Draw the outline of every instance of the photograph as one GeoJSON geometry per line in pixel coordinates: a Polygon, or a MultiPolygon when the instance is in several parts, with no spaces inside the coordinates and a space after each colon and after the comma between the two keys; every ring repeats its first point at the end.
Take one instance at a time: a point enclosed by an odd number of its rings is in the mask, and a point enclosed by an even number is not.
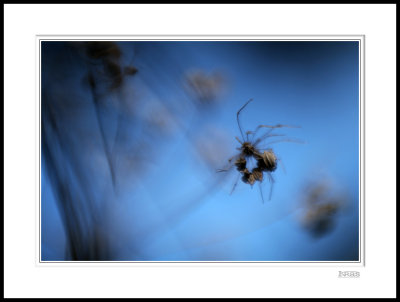
{"type": "Polygon", "coordinates": [[[362,263],[362,114],[363,37],[250,37],[246,38],[222,37],[166,38],[103,39],[97,38],[40,38],[38,55],[39,69],[39,180],[39,263],[113,263],[362,263]]]}
{"type": "Polygon", "coordinates": [[[11,298],[324,298],[397,298],[396,127],[396,103],[397,5],[393,3],[376,4],[242,4],[108,4],[5,4],[4,11],[4,297],[11,298]]]}

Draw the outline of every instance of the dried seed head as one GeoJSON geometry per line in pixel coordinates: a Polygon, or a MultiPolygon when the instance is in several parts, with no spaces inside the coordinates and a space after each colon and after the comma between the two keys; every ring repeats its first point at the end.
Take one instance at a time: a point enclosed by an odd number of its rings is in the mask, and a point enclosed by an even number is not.
{"type": "Polygon", "coordinates": [[[237,169],[239,172],[243,172],[246,168],[247,161],[246,160],[244,157],[242,157],[238,158],[235,162],[235,165],[237,169]]]}
{"type": "Polygon", "coordinates": [[[276,170],[277,166],[277,160],[276,156],[272,150],[273,149],[271,149],[264,151],[264,153],[260,156],[262,157],[258,157],[257,164],[257,168],[261,169],[262,171],[266,171],[271,172],[276,170]]]}
{"type": "Polygon", "coordinates": [[[244,142],[240,148],[240,149],[245,156],[253,156],[258,153],[254,146],[249,142],[244,142]]]}
{"type": "Polygon", "coordinates": [[[256,181],[256,180],[253,174],[250,174],[249,178],[248,179],[248,183],[252,186],[256,181]]]}
{"type": "Polygon", "coordinates": [[[252,185],[254,184],[256,180],[253,174],[251,173],[246,169],[243,172],[242,181],[245,183],[252,185]]]}
{"type": "Polygon", "coordinates": [[[262,170],[258,168],[254,168],[252,171],[252,173],[256,181],[260,181],[260,183],[263,179],[263,172],[262,170]]]}

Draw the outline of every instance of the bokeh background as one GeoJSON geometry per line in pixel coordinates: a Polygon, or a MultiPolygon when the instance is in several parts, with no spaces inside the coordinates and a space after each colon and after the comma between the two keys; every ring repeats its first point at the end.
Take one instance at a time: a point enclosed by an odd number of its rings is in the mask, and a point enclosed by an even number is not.
{"type": "Polygon", "coordinates": [[[79,260],[84,261],[359,261],[359,43],[355,41],[74,41],[41,41],[41,261],[79,260]],[[235,114],[250,98],[254,99],[240,114],[243,131],[254,130],[259,124],[286,124],[300,127],[275,129],[276,134],[283,134],[297,142],[267,140],[262,145],[273,149],[279,158],[278,169],[272,174],[275,181],[273,185],[266,180],[252,187],[239,180],[234,192],[230,194],[238,175],[235,169],[225,173],[216,171],[226,166],[229,158],[237,153],[239,130],[235,114]]]}

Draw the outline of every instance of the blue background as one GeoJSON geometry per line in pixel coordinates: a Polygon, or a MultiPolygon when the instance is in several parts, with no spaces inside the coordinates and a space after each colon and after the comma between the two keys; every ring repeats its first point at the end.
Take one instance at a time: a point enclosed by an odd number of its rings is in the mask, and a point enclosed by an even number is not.
{"type": "MultiPolygon", "coordinates": [[[[133,143],[142,137],[147,146],[137,155],[145,158],[142,170],[119,175],[121,180],[117,193],[104,188],[105,193],[96,195],[100,204],[102,196],[107,195],[107,235],[113,248],[113,260],[136,261],[357,261],[359,254],[359,43],[355,41],[232,41],[228,42],[216,41],[155,41],[151,42],[117,42],[123,51],[123,62],[134,64],[140,72],[125,83],[127,92],[133,87],[137,105],[136,117],[151,113],[151,104],[163,104],[175,114],[170,134],[156,136],[147,135],[145,124],[136,124],[134,129],[128,129],[134,138],[133,143]],[[271,200],[267,200],[271,185],[265,180],[261,186],[265,202],[263,203],[258,186],[251,187],[239,181],[233,195],[229,194],[236,178],[236,170],[223,174],[215,172],[226,164],[229,157],[236,154],[238,145],[235,136],[240,136],[235,113],[250,98],[254,99],[241,113],[241,123],[244,131],[253,129],[260,124],[287,124],[301,127],[279,129],[275,132],[285,134],[290,138],[302,140],[304,144],[281,142],[271,146],[284,165],[279,161],[277,170],[273,174],[275,181],[271,200]],[[303,213],[302,202],[304,186],[322,178],[330,179],[334,184],[333,189],[347,194],[347,206],[335,218],[335,228],[323,236],[316,238],[303,228],[299,219],[303,213]],[[189,70],[201,70],[209,74],[216,70],[224,76],[224,88],[210,105],[201,105],[187,92],[183,79],[189,70]],[[201,156],[207,148],[213,149],[211,162],[201,156]]],[[[41,209],[41,241],[42,260],[65,260],[65,231],[46,167],[46,161],[42,156],[41,209]]],[[[80,80],[64,80],[77,74],[83,76],[83,65],[64,63],[66,42],[42,42],[42,90],[72,89],[84,102],[88,96],[80,80]],[[69,69],[60,85],[50,74],[58,69],[69,69]]],[[[110,183],[109,176],[88,168],[86,178],[92,179],[93,192],[101,183],[110,183]]],[[[79,115],[84,129],[95,124],[90,113],[79,115]]],[[[112,139],[116,123],[113,116],[102,121],[109,126],[108,137],[112,139]]],[[[71,130],[71,137],[77,138],[73,131],[79,132],[79,126],[71,130]]],[[[75,142],[75,148],[86,148],[75,142]]]]}

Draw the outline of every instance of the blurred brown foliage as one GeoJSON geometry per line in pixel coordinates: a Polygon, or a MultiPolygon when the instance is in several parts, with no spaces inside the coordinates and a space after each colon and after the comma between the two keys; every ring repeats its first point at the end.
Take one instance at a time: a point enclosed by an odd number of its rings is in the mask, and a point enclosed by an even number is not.
{"type": "Polygon", "coordinates": [[[202,70],[194,70],[188,72],[185,77],[185,86],[190,95],[200,104],[203,105],[211,104],[218,101],[223,92],[226,87],[227,82],[226,77],[221,72],[215,71],[211,73],[207,73],[202,70]]]}
{"type": "Polygon", "coordinates": [[[305,187],[302,203],[303,210],[300,221],[305,230],[306,230],[313,236],[317,238],[327,235],[334,227],[338,216],[348,204],[348,195],[337,188],[331,181],[326,178],[322,178],[312,182],[305,187]]]}

